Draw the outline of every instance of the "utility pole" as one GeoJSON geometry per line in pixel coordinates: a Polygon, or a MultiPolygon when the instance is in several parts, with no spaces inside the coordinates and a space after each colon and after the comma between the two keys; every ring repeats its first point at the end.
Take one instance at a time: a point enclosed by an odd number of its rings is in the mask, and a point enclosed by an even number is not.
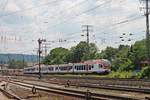
{"type": "Polygon", "coordinates": [[[45,43],[45,58],[47,54],[47,45],[45,43]]]}
{"type": "Polygon", "coordinates": [[[150,39],[149,26],[149,0],[141,0],[139,1],[143,2],[145,7],[141,7],[141,10],[145,9],[144,10],[144,14],[146,18],[146,46],[147,52],[148,64],[150,68],[150,39]]]}
{"type": "MultiPolygon", "coordinates": [[[[51,47],[47,45],[52,45],[49,43],[44,43],[42,48],[44,49],[44,54],[43,54],[46,58],[48,49],[49,48],[51,47]]],[[[45,41],[48,42],[50,41],[45,41]]]]}
{"type": "Polygon", "coordinates": [[[44,39],[40,39],[39,37],[38,42],[38,57],[39,69],[39,79],[41,79],[41,61],[40,60],[42,51],[41,50],[41,46],[42,42],[46,42],[46,40],[44,39]]]}
{"type": "MultiPolygon", "coordinates": [[[[146,46],[147,46],[147,53],[148,53],[148,63],[149,63],[149,65],[150,65],[150,39],[149,38],[150,38],[150,34],[149,34],[149,4],[148,4],[149,3],[149,0],[146,0],[146,13],[145,13],[145,16],[146,16],[146,46]]],[[[150,67],[150,66],[149,67],[150,67]]]]}
{"type": "Polygon", "coordinates": [[[87,51],[89,54],[89,32],[92,32],[92,27],[94,26],[90,25],[82,25],[82,28],[85,28],[81,31],[84,32],[86,32],[87,42],[86,40],[88,47],[87,51]]]}

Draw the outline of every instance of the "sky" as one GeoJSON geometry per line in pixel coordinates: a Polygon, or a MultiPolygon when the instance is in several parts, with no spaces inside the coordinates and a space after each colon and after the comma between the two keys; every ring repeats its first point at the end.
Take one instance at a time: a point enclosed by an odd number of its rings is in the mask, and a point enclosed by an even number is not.
{"type": "Polygon", "coordinates": [[[38,44],[37,40],[40,38],[42,39],[46,39],[46,44],[48,49],[48,53],[51,49],[58,47],[64,47],[69,49],[73,46],[77,45],[81,41],[86,41],[86,33],[82,31],[86,28],[81,26],[86,25],[91,25],[90,30],[90,43],[95,43],[100,51],[104,49],[108,46],[116,47],[121,44],[126,44],[130,45],[139,40],[145,38],[145,23],[144,10],[139,9],[145,5],[138,0],[0,0],[0,45],[0,53],[12,53],[33,54],[37,53],[38,44]],[[121,37],[125,40],[123,42],[120,37],[121,37]],[[123,33],[127,33],[124,36],[123,33]],[[131,32],[134,35],[130,35],[131,32]],[[130,39],[132,41],[127,41],[130,39]]]}

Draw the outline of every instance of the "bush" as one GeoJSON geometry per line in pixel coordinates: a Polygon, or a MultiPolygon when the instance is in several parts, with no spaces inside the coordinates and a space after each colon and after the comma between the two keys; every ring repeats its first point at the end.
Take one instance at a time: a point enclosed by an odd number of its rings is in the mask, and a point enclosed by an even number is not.
{"type": "Polygon", "coordinates": [[[127,58],[119,58],[115,59],[112,63],[111,71],[112,70],[114,71],[127,72],[131,70],[134,70],[134,66],[131,60],[127,58]]]}
{"type": "Polygon", "coordinates": [[[132,78],[134,76],[132,71],[120,71],[114,72],[115,71],[111,72],[108,76],[108,77],[113,78],[132,78]]]}
{"type": "Polygon", "coordinates": [[[138,78],[150,78],[150,67],[148,66],[144,68],[143,68],[138,75],[138,78]]]}

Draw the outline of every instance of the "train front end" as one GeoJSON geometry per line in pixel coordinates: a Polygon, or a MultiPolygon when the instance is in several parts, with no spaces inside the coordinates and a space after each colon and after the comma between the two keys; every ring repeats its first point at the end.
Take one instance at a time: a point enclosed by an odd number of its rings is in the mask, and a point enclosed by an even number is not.
{"type": "Polygon", "coordinates": [[[99,59],[95,60],[92,60],[92,61],[94,64],[94,71],[93,69],[94,73],[101,74],[106,74],[110,73],[110,69],[111,65],[110,61],[109,61],[105,59],[99,59]]]}

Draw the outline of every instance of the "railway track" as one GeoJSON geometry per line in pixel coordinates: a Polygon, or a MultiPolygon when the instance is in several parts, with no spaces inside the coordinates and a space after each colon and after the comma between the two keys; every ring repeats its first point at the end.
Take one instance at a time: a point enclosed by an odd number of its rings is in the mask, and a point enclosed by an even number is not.
{"type": "MultiPolygon", "coordinates": [[[[148,79],[128,79],[128,78],[126,79],[122,78],[124,79],[116,78],[105,78],[93,77],[83,76],[85,77],[75,76],[65,76],[61,75],[63,76],[51,75],[53,76],[47,75],[43,75],[43,79],[48,80],[54,78],[61,80],[63,81],[61,82],[69,80],[73,82],[74,84],[77,80],[78,81],[81,83],[87,83],[98,84],[113,85],[129,86],[141,87],[150,88],[150,80],[148,79]]],[[[31,77],[35,78],[39,76],[37,75],[32,75],[28,76],[30,75],[26,75],[23,77],[29,77],[27,78],[31,77]]]]}
{"type": "MultiPolygon", "coordinates": [[[[101,89],[110,90],[121,91],[132,92],[148,94],[149,95],[150,93],[150,88],[136,87],[120,85],[112,85],[104,84],[104,81],[103,84],[99,84],[98,82],[90,82],[91,80],[89,79],[88,83],[87,81],[83,81],[83,79],[80,83],[80,80],[77,81],[73,79],[72,81],[71,79],[69,85],[73,87],[84,87],[88,89],[92,89],[90,88],[97,89],[101,89]]],[[[63,80],[63,79],[44,78],[40,80],[34,77],[27,78],[23,77],[25,78],[17,78],[11,79],[15,82],[22,82],[26,84],[28,84],[36,86],[36,87],[39,86],[43,87],[42,85],[32,84],[33,83],[41,82],[49,84],[57,84],[58,86],[62,85],[60,86],[67,86],[67,82],[68,78],[63,80]],[[29,82],[26,82],[27,81],[29,82]]],[[[62,91],[60,92],[61,91],[57,89],[57,88],[51,87],[45,87],[48,88],[59,91],[55,93],[63,94],[63,91],[65,96],[66,95],[71,95],[76,97],[76,96],[78,97],[85,98],[85,95],[87,91],[80,91],[80,93],[76,92],[78,91],[71,92],[71,90],[68,90],[66,91],[70,93],[65,93],[66,89],[62,89],[65,91],[60,90],[62,91]],[[77,93],[77,95],[74,95],[74,93],[77,93]],[[68,94],[71,93],[73,94],[68,94]]],[[[114,99],[118,99],[120,98],[121,100],[123,99],[127,100],[125,99],[136,99],[134,98],[129,98],[123,97],[122,99],[122,96],[115,96],[103,94],[99,94],[91,93],[92,95],[93,96],[97,98],[94,98],[94,100],[101,97],[101,100],[103,97],[103,99],[107,97],[107,98],[112,99],[112,98],[114,99]],[[95,95],[99,95],[100,97],[95,96],[95,95]]],[[[149,100],[150,97],[148,96],[145,96],[146,100],[149,100]]],[[[150,81],[146,80],[144,81],[150,83],[148,82],[150,81]]],[[[133,80],[129,82],[134,82],[134,80],[133,80]]],[[[55,92],[56,91],[52,91],[51,89],[51,92],[55,92]]],[[[126,81],[129,79],[125,79],[126,81]]],[[[124,79],[120,79],[123,80],[124,82],[124,79]]],[[[116,78],[115,80],[117,80],[116,78]]],[[[50,90],[48,91],[50,92],[50,90]]]]}
{"type": "Polygon", "coordinates": [[[31,83],[14,81],[9,81],[9,83],[15,84],[21,86],[29,88],[33,88],[34,87],[38,90],[49,92],[52,92],[57,94],[61,94],[69,96],[84,98],[91,98],[93,100],[99,100],[103,99],[106,100],[110,99],[119,100],[140,100],[135,98],[125,96],[121,96],[117,95],[119,96],[114,95],[104,94],[91,92],[87,91],[79,90],[75,89],[77,90],[66,88],[61,88],[57,87],[59,88],[54,87],[39,85],[31,83]]]}
{"type": "MultiPolygon", "coordinates": [[[[69,81],[69,85],[72,86],[81,87],[94,88],[114,90],[125,91],[135,92],[144,93],[150,94],[150,87],[147,87],[148,83],[150,85],[150,82],[147,82],[147,79],[146,82],[146,86],[140,84],[140,85],[130,85],[120,84],[125,81],[126,82],[130,83],[133,82],[135,84],[136,82],[132,79],[131,79],[132,81],[126,79],[124,80],[125,79],[120,79],[123,81],[119,84],[118,85],[117,82],[115,83],[117,84],[110,84],[111,83],[110,79],[109,82],[110,82],[108,85],[108,82],[106,84],[105,81],[101,82],[97,81],[99,82],[94,81],[96,82],[90,82],[93,80],[88,79],[91,81],[86,82],[88,81],[85,81],[81,80],[83,81],[77,80],[79,81],[72,79],[70,80],[69,81]]],[[[42,79],[43,82],[48,83],[62,85],[67,85],[68,80],[64,79],[63,81],[63,79],[55,80],[48,80],[48,78],[44,79],[42,79]]],[[[31,81],[36,81],[35,79],[28,79],[31,81]]],[[[117,79],[114,80],[118,81],[117,80],[117,79]]],[[[36,80],[38,81],[40,80],[36,80]]],[[[107,81],[109,81],[107,80],[105,80],[107,81]]]]}
{"type": "MultiPolygon", "coordinates": [[[[107,85],[96,84],[84,83],[76,83],[73,82],[69,83],[69,86],[79,87],[83,87],[97,89],[102,89],[117,90],[121,91],[136,92],[150,94],[150,88],[145,88],[133,87],[121,86],[107,85]]],[[[52,82],[48,81],[42,81],[46,83],[56,84],[60,85],[67,86],[67,82],[58,82],[50,81],[52,82]]]]}
{"type": "Polygon", "coordinates": [[[16,95],[9,92],[5,90],[0,88],[0,91],[9,98],[15,100],[23,100],[23,99],[16,95]]]}

